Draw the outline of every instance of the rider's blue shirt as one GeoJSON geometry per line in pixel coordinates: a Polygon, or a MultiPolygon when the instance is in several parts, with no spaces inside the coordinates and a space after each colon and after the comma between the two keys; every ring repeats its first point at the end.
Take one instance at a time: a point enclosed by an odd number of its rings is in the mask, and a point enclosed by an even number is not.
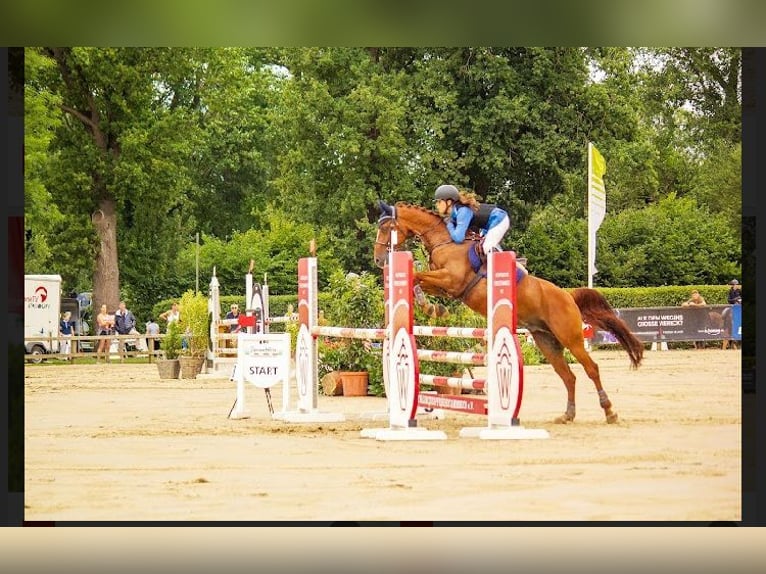
{"type": "Polygon", "coordinates": [[[447,223],[448,230],[453,241],[457,243],[462,243],[465,239],[466,234],[474,215],[473,210],[469,207],[464,205],[454,204],[451,210],[450,217],[447,223]]]}
{"type": "MultiPolygon", "coordinates": [[[[473,210],[468,206],[460,204],[453,205],[447,225],[448,230],[453,241],[457,243],[462,243],[465,239],[466,234],[473,219],[475,214],[473,210]]],[[[491,211],[485,226],[480,229],[480,235],[485,235],[487,231],[496,225],[506,217],[507,213],[502,209],[498,207],[494,207],[491,211]]]]}

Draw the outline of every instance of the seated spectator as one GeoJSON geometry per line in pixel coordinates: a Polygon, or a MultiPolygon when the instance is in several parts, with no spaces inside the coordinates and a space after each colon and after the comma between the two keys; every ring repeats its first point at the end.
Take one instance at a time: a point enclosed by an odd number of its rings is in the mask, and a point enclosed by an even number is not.
{"type": "MultiPolygon", "coordinates": [[[[239,318],[240,312],[237,304],[232,304],[229,311],[224,318],[227,320],[238,320],[239,318]]],[[[229,333],[239,333],[241,329],[240,325],[237,323],[233,323],[229,325],[229,333]]]]}
{"type": "MultiPolygon", "coordinates": [[[[696,289],[691,292],[690,299],[682,303],[682,306],[687,307],[701,307],[707,305],[705,300],[696,289]]],[[[694,349],[703,349],[705,345],[704,341],[694,341],[694,349]]]]}
{"type": "Polygon", "coordinates": [[[690,299],[681,304],[684,306],[703,306],[707,305],[705,300],[700,294],[698,290],[693,290],[691,293],[690,299]]]}
{"type": "MultiPolygon", "coordinates": [[[[152,337],[157,337],[160,333],[160,328],[158,322],[157,324],[151,316],[146,324],[146,329],[147,341],[151,339],[152,337]]],[[[153,344],[150,351],[155,351],[159,350],[160,346],[160,338],[154,338],[152,341],[153,344]]]]}

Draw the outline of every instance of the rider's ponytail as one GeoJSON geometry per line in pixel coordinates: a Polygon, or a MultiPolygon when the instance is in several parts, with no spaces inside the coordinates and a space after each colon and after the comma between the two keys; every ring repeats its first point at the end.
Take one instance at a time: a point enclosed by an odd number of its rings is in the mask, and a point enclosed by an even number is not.
{"type": "Polygon", "coordinates": [[[480,204],[479,200],[474,192],[466,191],[459,191],[459,203],[467,206],[471,208],[475,212],[479,210],[480,204]]]}

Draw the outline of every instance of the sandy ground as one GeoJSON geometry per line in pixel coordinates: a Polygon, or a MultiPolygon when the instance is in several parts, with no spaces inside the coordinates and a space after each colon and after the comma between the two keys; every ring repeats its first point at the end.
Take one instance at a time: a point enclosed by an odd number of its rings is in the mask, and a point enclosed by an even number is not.
{"type": "MultiPolygon", "coordinates": [[[[319,410],[345,413],[347,422],[291,424],[271,420],[264,391],[248,384],[245,398],[251,418],[232,420],[227,417],[235,397],[235,384],[226,379],[160,380],[155,365],[28,365],[25,370],[25,520],[363,520],[371,521],[446,520],[741,520],[741,356],[739,351],[708,350],[647,352],[642,367],[632,372],[624,352],[596,351],[605,387],[621,419],[617,425],[606,425],[594,388],[578,364],[577,420],[564,426],[551,421],[565,409],[565,389],[549,366],[526,367],[521,422],[526,428],[547,429],[551,438],[541,440],[490,441],[457,437],[460,427],[485,425],[483,417],[450,412],[445,420],[421,420],[421,426],[446,431],[447,441],[385,442],[360,437],[360,430],[383,424],[360,417],[364,413],[385,411],[385,399],[373,397],[319,397],[319,410]]],[[[275,410],[281,408],[281,387],[272,390],[275,410]]]]}

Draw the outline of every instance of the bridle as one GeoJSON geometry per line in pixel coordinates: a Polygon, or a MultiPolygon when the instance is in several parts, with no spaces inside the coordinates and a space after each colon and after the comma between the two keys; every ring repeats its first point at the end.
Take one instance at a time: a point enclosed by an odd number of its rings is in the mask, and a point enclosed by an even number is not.
{"type": "MultiPolygon", "coordinates": [[[[390,215],[384,215],[379,218],[378,223],[378,229],[382,230],[382,225],[390,220],[390,224],[388,228],[388,238],[387,242],[379,241],[376,236],[375,244],[385,246],[390,251],[395,250],[396,246],[391,243],[392,231],[399,231],[399,225],[395,214],[390,215]]],[[[432,226],[421,233],[411,233],[425,245],[427,235],[436,229],[443,222],[439,219],[437,219],[432,226]]],[[[435,245],[430,249],[431,253],[441,246],[453,243],[451,239],[435,245]]]]}
{"type": "Polygon", "coordinates": [[[376,236],[375,244],[385,246],[388,251],[393,251],[396,246],[392,245],[392,230],[398,230],[398,223],[394,215],[384,215],[379,218],[378,223],[378,227],[379,231],[382,230],[382,225],[390,220],[390,224],[388,228],[388,237],[386,242],[380,241],[376,236]]]}

